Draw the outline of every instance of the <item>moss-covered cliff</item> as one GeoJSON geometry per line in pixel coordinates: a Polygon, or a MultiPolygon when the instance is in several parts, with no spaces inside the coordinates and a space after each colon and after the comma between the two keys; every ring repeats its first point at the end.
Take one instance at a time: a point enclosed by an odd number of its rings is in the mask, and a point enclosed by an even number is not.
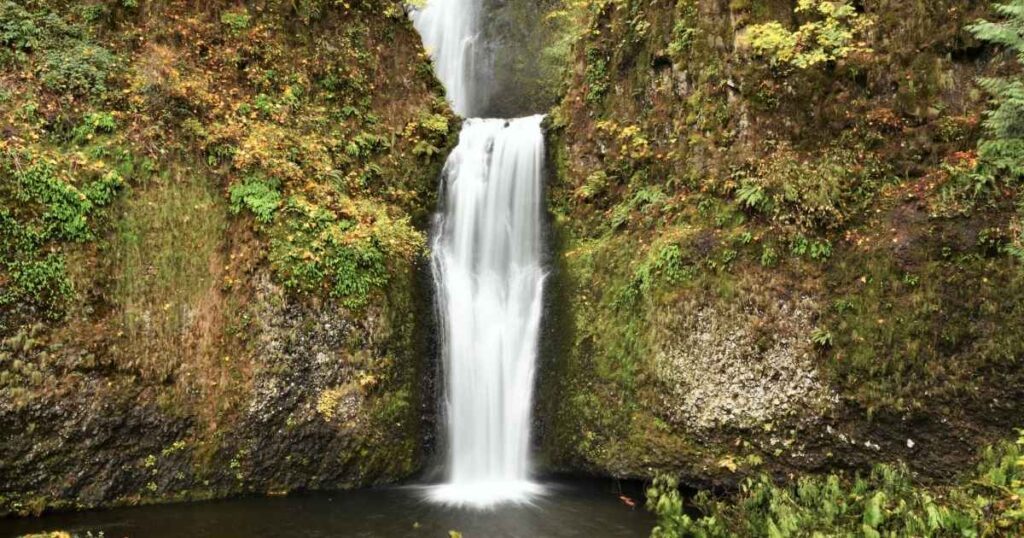
{"type": "Polygon", "coordinates": [[[1020,266],[1009,253],[1020,242],[1016,183],[976,172],[979,123],[987,101],[975,78],[1016,70],[1014,58],[974,39],[965,25],[988,14],[989,2],[948,0],[927,2],[875,0],[849,3],[748,0],[620,0],[572,5],[580,21],[567,94],[549,118],[552,213],[559,241],[555,294],[564,298],[551,308],[552,341],[540,391],[543,447],[551,467],[625,476],[649,476],[659,470],[673,471],[693,484],[730,483],[753,469],[782,472],[865,467],[869,462],[902,460],[926,478],[948,478],[974,459],[978,445],[1010,436],[1024,409],[1022,280],[1020,266]]]}
{"type": "Polygon", "coordinates": [[[437,175],[457,127],[401,4],[393,2],[40,2],[0,2],[0,288],[0,514],[38,512],[49,507],[78,507],[362,485],[401,479],[419,469],[432,428],[424,423],[428,400],[430,297],[419,275],[437,175]]]}

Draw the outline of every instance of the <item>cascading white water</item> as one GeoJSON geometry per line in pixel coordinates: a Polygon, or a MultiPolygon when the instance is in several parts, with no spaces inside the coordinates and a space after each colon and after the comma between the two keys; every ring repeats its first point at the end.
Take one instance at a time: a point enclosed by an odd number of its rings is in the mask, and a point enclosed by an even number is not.
{"type": "Polygon", "coordinates": [[[540,489],[530,481],[528,463],[532,397],[544,277],[541,246],[543,136],[540,127],[541,115],[513,120],[467,119],[459,143],[446,164],[444,212],[439,218],[432,252],[443,322],[443,349],[446,375],[450,482],[431,491],[433,498],[447,502],[483,506],[503,501],[522,501],[540,489]]]}
{"type": "MultiPolygon", "coordinates": [[[[529,480],[530,422],[544,279],[541,244],[544,139],[541,127],[542,115],[515,119],[466,119],[458,145],[448,159],[443,178],[443,207],[436,224],[432,256],[440,313],[445,376],[449,482],[431,489],[430,498],[446,503],[484,508],[501,502],[524,502],[542,489],[529,480]]],[[[455,111],[463,115],[477,112],[487,96],[476,95],[474,65],[477,55],[481,0],[430,0],[424,9],[412,15],[455,111]]]]}
{"type": "Polygon", "coordinates": [[[480,32],[480,11],[479,0],[430,0],[423,9],[412,13],[413,22],[433,60],[435,72],[445,86],[447,95],[455,112],[463,117],[474,114],[479,97],[475,93],[475,66],[479,53],[477,45],[480,32]]]}

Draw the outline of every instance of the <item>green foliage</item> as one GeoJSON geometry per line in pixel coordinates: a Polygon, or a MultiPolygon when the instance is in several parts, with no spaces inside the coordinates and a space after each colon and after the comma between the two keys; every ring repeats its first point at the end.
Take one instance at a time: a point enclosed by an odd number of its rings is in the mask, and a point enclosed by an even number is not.
{"type": "MultiPolygon", "coordinates": [[[[984,165],[992,167],[996,172],[1005,173],[1016,179],[1024,177],[1024,78],[1020,74],[1003,78],[982,78],[980,84],[992,97],[993,108],[987,112],[983,126],[985,130],[985,137],[979,144],[979,155],[984,165]]],[[[1016,56],[1018,63],[1024,64],[1024,0],[1012,0],[1005,3],[995,4],[993,9],[1004,18],[999,22],[979,21],[968,28],[978,39],[1005,47],[1016,56]]]]}
{"type": "Polygon", "coordinates": [[[450,126],[447,117],[443,115],[434,113],[425,113],[420,116],[419,124],[430,134],[443,137],[447,135],[450,131],[450,126]]]}
{"type": "Polygon", "coordinates": [[[816,261],[824,261],[831,257],[833,250],[831,242],[826,239],[819,239],[809,238],[803,235],[798,235],[792,240],[791,247],[792,253],[797,256],[806,257],[816,261]]]}
{"type": "Polygon", "coordinates": [[[768,212],[773,206],[772,201],[766,192],[764,187],[756,182],[748,181],[744,181],[736,191],[736,199],[744,208],[755,210],[761,212],[768,212]]]}
{"type": "Polygon", "coordinates": [[[807,231],[822,231],[840,228],[859,210],[872,200],[872,196],[886,177],[886,169],[872,159],[864,159],[851,150],[828,149],[811,160],[784,149],[759,163],[757,169],[749,174],[739,174],[740,182],[735,194],[736,201],[742,208],[766,215],[775,225],[807,231]]]}
{"type": "Polygon", "coordinates": [[[585,201],[595,198],[607,189],[610,182],[607,173],[603,170],[597,170],[589,175],[580,187],[574,193],[577,198],[585,201]]]}
{"type": "Polygon", "coordinates": [[[569,78],[573,46],[577,41],[584,20],[587,1],[578,2],[564,1],[557,3],[556,7],[545,14],[540,30],[543,34],[543,38],[537,42],[542,46],[539,53],[537,69],[543,91],[554,97],[564,92],[564,87],[569,78]]]}
{"type": "Polygon", "coordinates": [[[221,14],[220,19],[221,23],[224,24],[232,35],[237,35],[249,28],[251,21],[251,17],[245,9],[241,9],[226,11],[221,14]]]}
{"type": "Polygon", "coordinates": [[[83,41],[75,41],[70,47],[47,51],[43,65],[42,81],[44,86],[55,92],[80,96],[96,96],[106,91],[108,80],[118,63],[116,56],[103,47],[83,41]]]}
{"type": "Polygon", "coordinates": [[[117,128],[117,123],[112,113],[106,112],[95,112],[86,114],[81,124],[74,129],[73,138],[76,143],[84,143],[90,140],[97,134],[111,134],[115,132],[117,128]]]}
{"type": "Polygon", "coordinates": [[[658,478],[648,492],[648,507],[658,515],[659,522],[651,536],[657,538],[680,537],[719,537],[764,536],[782,538],[804,536],[921,536],[977,536],[983,515],[971,497],[962,490],[938,495],[914,485],[906,469],[898,466],[878,465],[866,476],[849,477],[839,474],[800,477],[793,484],[781,486],[765,475],[745,480],[735,498],[721,500],[702,492],[694,498],[701,515],[693,517],[684,513],[674,479],[664,477],[658,478]]]}
{"type": "Polygon", "coordinates": [[[668,46],[668,52],[671,57],[676,58],[680,58],[689,52],[697,36],[698,13],[696,0],[678,0],[676,6],[676,20],[673,27],[671,40],[668,46]]]}
{"type": "Polygon", "coordinates": [[[421,112],[416,122],[407,126],[407,132],[413,135],[416,142],[412,150],[414,155],[428,160],[440,155],[441,151],[440,146],[444,145],[451,130],[450,123],[445,115],[436,113],[428,109],[421,112]]]}
{"type": "Polygon", "coordinates": [[[63,242],[85,242],[94,238],[94,227],[90,221],[99,209],[110,204],[124,183],[116,171],[108,171],[76,188],[56,167],[41,156],[19,151],[9,151],[0,155],[0,198],[18,205],[7,208],[0,207],[0,247],[4,251],[0,261],[0,276],[6,274],[10,282],[0,288],[0,307],[20,303],[38,305],[54,318],[61,315],[75,292],[66,273],[64,258],[58,250],[63,242]]]}
{"type": "Polygon", "coordinates": [[[813,330],[811,334],[811,340],[817,347],[826,348],[833,346],[834,338],[832,332],[824,328],[818,327],[813,330]]]}
{"type": "Polygon", "coordinates": [[[969,215],[979,207],[990,207],[995,197],[999,195],[996,177],[986,165],[979,165],[978,159],[967,159],[954,163],[945,163],[939,168],[945,175],[947,179],[941,186],[932,208],[935,215],[948,217],[969,215]]]}
{"type": "Polygon", "coordinates": [[[246,181],[231,186],[229,190],[231,213],[238,214],[244,208],[252,212],[258,222],[265,224],[272,222],[275,214],[282,204],[282,197],[280,191],[280,182],[276,180],[265,180],[255,177],[250,177],[246,181]]]}
{"type": "Polygon", "coordinates": [[[633,306],[636,301],[650,293],[655,286],[659,284],[671,286],[676,285],[693,277],[695,269],[687,265],[683,252],[678,244],[666,244],[652,248],[647,258],[637,267],[629,284],[623,288],[617,301],[620,306],[633,306]]]}
{"type": "Polygon", "coordinates": [[[51,315],[56,316],[63,312],[66,303],[74,297],[74,288],[67,275],[64,256],[56,254],[49,254],[40,259],[26,256],[27,259],[18,259],[16,252],[11,259],[4,260],[4,269],[10,279],[8,288],[0,292],[0,306],[7,307],[20,302],[37,304],[47,309],[51,315]]]}
{"type": "Polygon", "coordinates": [[[701,534],[698,525],[689,515],[684,512],[682,498],[679,489],[678,479],[669,475],[659,475],[653,480],[652,485],[646,490],[647,504],[647,509],[658,515],[658,524],[651,533],[651,538],[671,538],[687,536],[714,536],[709,534],[701,534]]]}
{"type": "Polygon", "coordinates": [[[34,16],[22,6],[12,1],[2,1],[0,5],[0,45],[18,50],[32,50],[38,46],[42,31],[36,23],[34,16]]]}
{"type": "Polygon", "coordinates": [[[845,0],[799,0],[796,10],[797,14],[808,16],[811,20],[800,25],[796,31],[790,31],[780,23],[774,21],[749,27],[749,44],[756,54],[765,58],[774,66],[783,66],[804,69],[846,58],[855,53],[869,51],[858,42],[870,26],[870,21],[857,12],[853,5],[845,0]]]}
{"type": "Polygon", "coordinates": [[[45,87],[54,91],[84,95],[102,91],[108,78],[116,63],[113,54],[106,49],[96,45],[87,39],[88,29],[81,21],[91,22],[85,12],[74,24],[47,8],[29,12],[30,6],[39,6],[33,2],[21,5],[5,0],[0,5],[0,45],[18,52],[21,59],[26,57],[20,53],[39,52],[42,60],[36,69],[45,87]]]}
{"type": "Polygon", "coordinates": [[[586,70],[584,76],[587,87],[587,92],[585,98],[587,103],[592,105],[597,104],[601,101],[607,92],[610,86],[608,71],[608,61],[603,51],[599,48],[595,47],[587,48],[586,58],[587,62],[586,70]]]}
{"type": "Polygon", "coordinates": [[[393,219],[381,208],[371,203],[358,203],[347,217],[316,205],[299,196],[291,196],[283,210],[287,218],[275,226],[272,236],[269,258],[272,266],[281,280],[289,289],[307,292],[327,291],[331,297],[338,298],[348,307],[357,308],[365,306],[373,292],[383,290],[392,277],[392,264],[399,260],[409,261],[423,252],[425,241],[422,235],[412,227],[407,218],[393,219]]]}
{"type": "Polygon", "coordinates": [[[1024,535],[1024,429],[1020,429],[1015,443],[1005,442],[985,449],[978,470],[979,479],[975,481],[979,502],[987,512],[986,531],[996,530],[1008,536],[1024,535]]]}

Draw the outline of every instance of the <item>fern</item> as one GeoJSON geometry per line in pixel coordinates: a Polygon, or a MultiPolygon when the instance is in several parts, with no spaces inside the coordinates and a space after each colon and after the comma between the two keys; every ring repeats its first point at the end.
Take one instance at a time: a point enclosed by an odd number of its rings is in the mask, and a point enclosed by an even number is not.
{"type": "Polygon", "coordinates": [[[242,183],[234,185],[230,188],[230,208],[232,213],[237,214],[244,208],[252,212],[258,222],[265,224],[272,222],[275,214],[282,204],[282,198],[279,191],[280,181],[262,181],[253,177],[242,183]]]}
{"type": "MultiPolygon", "coordinates": [[[[980,86],[991,95],[992,109],[987,112],[983,125],[985,135],[979,146],[979,154],[983,164],[1001,173],[1006,173],[1016,179],[1024,177],[1024,79],[1019,75],[1003,78],[984,78],[979,81],[980,86]]],[[[1005,47],[1016,56],[1018,62],[1024,65],[1024,0],[1013,0],[1002,4],[995,4],[994,9],[1002,17],[1001,21],[979,21],[969,26],[969,30],[980,40],[1005,47]]]]}
{"type": "Polygon", "coordinates": [[[771,209],[771,200],[765,190],[761,185],[751,182],[745,182],[736,190],[736,199],[742,206],[748,209],[765,212],[771,209]]]}

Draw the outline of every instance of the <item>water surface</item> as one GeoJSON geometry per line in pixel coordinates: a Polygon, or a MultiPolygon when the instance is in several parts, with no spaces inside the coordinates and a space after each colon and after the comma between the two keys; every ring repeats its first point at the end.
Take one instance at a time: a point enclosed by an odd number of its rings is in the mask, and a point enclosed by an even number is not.
{"type": "Polygon", "coordinates": [[[345,492],[308,494],[274,498],[253,498],[59,514],[37,518],[0,520],[0,537],[12,537],[31,532],[59,530],[82,534],[103,531],[105,538],[140,537],[164,538],[199,537],[235,538],[324,537],[411,537],[448,538],[450,530],[457,530],[466,538],[571,538],[627,538],[648,536],[654,519],[639,506],[632,510],[619,499],[620,489],[615,483],[603,481],[563,481],[545,484],[546,494],[535,498],[531,505],[506,505],[493,510],[458,509],[424,501],[424,489],[413,487],[386,488],[345,492]]]}

